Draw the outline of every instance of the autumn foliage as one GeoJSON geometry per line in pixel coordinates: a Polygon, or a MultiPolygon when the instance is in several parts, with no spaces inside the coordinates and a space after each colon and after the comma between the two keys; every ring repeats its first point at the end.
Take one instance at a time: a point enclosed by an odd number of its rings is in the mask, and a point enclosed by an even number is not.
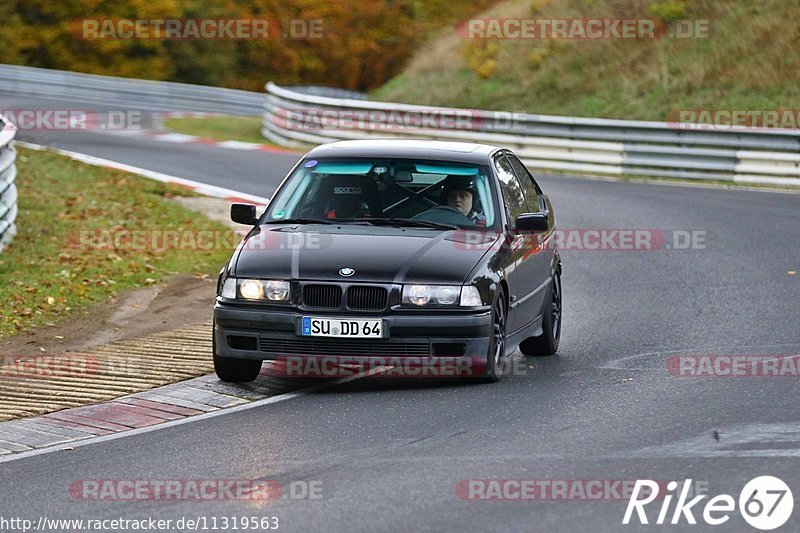
{"type": "Polygon", "coordinates": [[[455,21],[469,17],[492,4],[494,0],[429,1],[407,0],[130,0],[1,0],[0,5],[0,62],[100,74],[261,90],[266,80],[290,84],[318,84],[364,91],[379,86],[399,71],[421,43],[455,21]],[[74,30],[85,19],[129,19],[152,20],[177,19],[251,19],[256,18],[277,20],[283,30],[289,28],[293,21],[320,21],[321,37],[307,38],[279,34],[267,39],[82,39],[74,30]]]}

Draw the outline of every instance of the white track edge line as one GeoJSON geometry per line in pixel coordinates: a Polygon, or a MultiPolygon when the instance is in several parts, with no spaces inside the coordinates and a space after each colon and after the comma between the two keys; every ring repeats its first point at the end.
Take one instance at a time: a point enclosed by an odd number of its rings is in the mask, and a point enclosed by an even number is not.
{"type": "Polygon", "coordinates": [[[164,183],[173,183],[187,186],[199,194],[220,198],[237,198],[254,202],[263,205],[268,204],[268,199],[258,196],[175,176],[165,174],[81,153],[49,147],[31,143],[16,141],[15,143],[25,148],[40,151],[51,151],[89,165],[122,170],[164,183]]]}

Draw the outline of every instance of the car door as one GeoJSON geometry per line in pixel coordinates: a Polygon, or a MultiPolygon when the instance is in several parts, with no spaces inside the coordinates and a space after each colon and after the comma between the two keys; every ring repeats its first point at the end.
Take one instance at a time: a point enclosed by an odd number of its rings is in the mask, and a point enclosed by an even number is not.
{"type": "Polygon", "coordinates": [[[548,204],[540,188],[531,174],[520,160],[513,154],[509,152],[506,156],[518,180],[522,186],[529,212],[542,212],[548,214],[548,231],[540,233],[527,233],[526,238],[526,260],[528,271],[532,273],[527,279],[526,290],[533,293],[528,310],[532,319],[537,316],[546,296],[546,290],[551,270],[552,258],[555,247],[553,236],[555,229],[554,218],[549,211],[548,204]]]}
{"type": "Polygon", "coordinates": [[[529,317],[530,300],[529,296],[531,283],[527,278],[531,276],[530,267],[525,256],[525,235],[516,231],[514,227],[514,222],[518,216],[528,211],[522,187],[516,177],[511,166],[504,153],[494,156],[493,162],[498,179],[506,213],[507,225],[504,229],[505,237],[505,244],[508,254],[507,279],[509,286],[509,311],[507,325],[507,331],[510,335],[537,317],[536,313],[529,317]]]}

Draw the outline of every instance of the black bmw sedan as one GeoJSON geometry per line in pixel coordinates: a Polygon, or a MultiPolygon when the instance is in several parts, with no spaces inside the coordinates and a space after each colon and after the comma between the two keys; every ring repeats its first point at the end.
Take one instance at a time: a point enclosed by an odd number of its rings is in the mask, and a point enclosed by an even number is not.
{"type": "Polygon", "coordinates": [[[524,355],[551,355],[558,349],[561,326],[561,261],[555,245],[555,218],[551,202],[519,159],[508,149],[479,144],[415,140],[337,141],[311,150],[292,169],[259,217],[255,205],[235,204],[230,208],[233,221],[253,226],[220,274],[214,311],[213,354],[216,373],[222,381],[243,382],[255,380],[265,359],[288,360],[297,363],[323,358],[347,365],[356,361],[405,362],[466,362],[464,375],[483,381],[497,381],[503,373],[505,358],[518,348],[524,355]]]}

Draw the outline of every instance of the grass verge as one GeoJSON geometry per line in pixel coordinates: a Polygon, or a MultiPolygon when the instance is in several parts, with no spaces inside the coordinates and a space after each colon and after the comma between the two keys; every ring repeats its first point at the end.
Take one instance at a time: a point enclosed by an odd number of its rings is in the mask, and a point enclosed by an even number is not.
{"type": "Polygon", "coordinates": [[[215,275],[228,258],[233,248],[226,245],[199,246],[199,232],[213,231],[217,235],[227,235],[231,229],[198,213],[185,209],[168,198],[192,194],[185,189],[149,180],[120,171],[85,165],[54,153],[19,149],[17,186],[19,190],[18,236],[0,255],[0,299],[4,304],[0,311],[0,337],[38,325],[50,323],[74,314],[123,291],[160,282],[175,274],[188,273],[215,275]],[[123,246],[113,246],[108,236],[134,235],[128,231],[147,236],[157,246],[141,246],[131,240],[118,242],[123,246]],[[165,230],[181,237],[178,245],[164,245],[165,230]]]}
{"type": "Polygon", "coordinates": [[[175,132],[223,141],[233,140],[263,144],[271,144],[261,134],[263,117],[259,116],[210,116],[201,118],[168,118],[164,120],[164,125],[175,132]]]}

